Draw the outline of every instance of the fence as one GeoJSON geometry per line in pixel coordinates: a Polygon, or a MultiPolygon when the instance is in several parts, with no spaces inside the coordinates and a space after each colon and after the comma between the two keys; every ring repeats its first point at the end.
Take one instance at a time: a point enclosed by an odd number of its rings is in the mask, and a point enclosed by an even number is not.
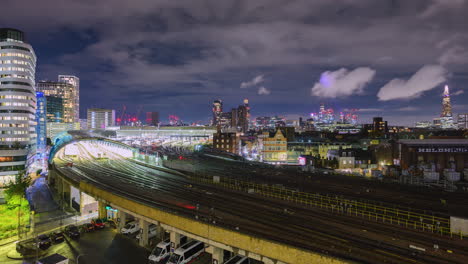
{"type": "Polygon", "coordinates": [[[280,186],[253,183],[224,177],[191,176],[192,180],[199,182],[217,185],[229,189],[262,195],[262,196],[274,198],[323,209],[336,213],[349,215],[366,218],[370,220],[383,222],[391,224],[439,234],[441,235],[458,236],[463,240],[463,233],[452,233],[450,227],[450,218],[445,216],[430,214],[413,209],[406,209],[399,207],[393,207],[381,205],[374,203],[355,200],[345,198],[314,193],[301,192],[280,186]]]}

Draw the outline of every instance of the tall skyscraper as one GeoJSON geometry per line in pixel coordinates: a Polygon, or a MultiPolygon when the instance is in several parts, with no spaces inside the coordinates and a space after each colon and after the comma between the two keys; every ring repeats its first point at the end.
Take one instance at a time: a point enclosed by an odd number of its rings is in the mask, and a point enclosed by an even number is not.
{"type": "Polygon", "coordinates": [[[73,92],[74,102],[73,106],[74,108],[74,118],[73,122],[79,122],[80,106],[80,81],[78,77],[70,75],[59,75],[58,77],[58,81],[67,83],[71,84],[74,88],[73,92]]]}
{"type": "Polygon", "coordinates": [[[246,108],[247,114],[246,112],[247,126],[247,130],[250,129],[251,117],[249,102],[248,98],[244,99],[244,107],[246,108]]]}
{"type": "MultiPolygon", "coordinates": [[[[51,96],[58,97],[62,98],[63,102],[63,122],[68,123],[75,122],[76,113],[75,115],[76,108],[75,105],[76,100],[75,95],[75,88],[72,84],[65,82],[40,81],[39,81],[37,84],[37,91],[43,92],[45,96],[51,96]]],[[[78,119],[76,122],[79,122],[78,119]]]]}
{"type": "Polygon", "coordinates": [[[46,120],[47,120],[46,113],[47,105],[46,98],[42,92],[37,92],[36,95],[37,99],[36,120],[37,126],[36,124],[37,144],[36,148],[38,154],[42,154],[45,152],[46,148],[47,137],[46,120]]]}
{"type": "Polygon", "coordinates": [[[146,124],[149,125],[154,126],[158,126],[159,122],[159,112],[147,112],[146,115],[146,124]]]}
{"type": "Polygon", "coordinates": [[[388,132],[388,126],[387,121],[384,121],[382,117],[374,117],[373,120],[373,132],[384,133],[388,132]]]}
{"type": "Polygon", "coordinates": [[[219,122],[223,111],[223,105],[222,100],[218,99],[213,102],[212,114],[213,114],[212,124],[216,126],[219,122]]]}
{"type": "Polygon", "coordinates": [[[445,85],[442,102],[441,123],[441,128],[444,129],[454,129],[457,127],[456,126],[453,119],[452,112],[452,108],[450,98],[449,89],[447,85],[445,85]]]}
{"type": "Polygon", "coordinates": [[[34,128],[35,122],[36,107],[35,78],[36,56],[31,45],[26,43],[25,34],[21,31],[14,29],[4,28],[0,28],[0,188],[6,183],[14,180],[19,171],[25,170],[28,158],[28,154],[35,154],[36,140],[36,133],[34,128]]]}
{"type": "Polygon", "coordinates": [[[115,126],[115,110],[108,109],[90,108],[91,109],[87,109],[87,125],[88,129],[105,129],[110,126],[115,126]]]}

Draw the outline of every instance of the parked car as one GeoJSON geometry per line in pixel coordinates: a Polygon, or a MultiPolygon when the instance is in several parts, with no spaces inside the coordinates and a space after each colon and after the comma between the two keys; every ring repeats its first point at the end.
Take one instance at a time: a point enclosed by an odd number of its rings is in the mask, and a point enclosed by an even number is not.
{"type": "Polygon", "coordinates": [[[103,229],[105,227],[105,223],[100,219],[93,219],[91,222],[91,223],[94,227],[94,229],[103,229]]]}
{"type": "Polygon", "coordinates": [[[64,235],[62,231],[58,231],[51,233],[50,236],[52,242],[55,243],[60,243],[64,241],[65,239],[64,235]]]}
{"type": "Polygon", "coordinates": [[[22,255],[30,255],[36,253],[38,249],[38,246],[35,238],[31,238],[31,239],[24,240],[17,243],[16,244],[16,251],[22,255]]]}
{"type": "Polygon", "coordinates": [[[121,233],[124,234],[129,235],[134,234],[140,230],[139,224],[137,222],[133,221],[128,223],[121,229],[121,233]]]}
{"type": "Polygon", "coordinates": [[[94,231],[94,225],[90,223],[85,223],[87,224],[84,224],[81,226],[83,231],[86,232],[90,232],[94,231]]]}
{"type": "Polygon", "coordinates": [[[44,234],[37,236],[37,244],[39,248],[44,250],[48,249],[51,245],[51,240],[49,236],[45,234],[44,234]]]}
{"type": "MultiPolygon", "coordinates": [[[[154,224],[150,224],[148,227],[148,239],[150,239],[156,236],[157,234],[157,226],[154,224]]],[[[136,240],[137,239],[139,240],[142,235],[142,234],[141,230],[140,233],[136,236],[136,240]]]]}
{"type": "Polygon", "coordinates": [[[65,228],[65,234],[70,238],[76,240],[80,238],[80,232],[78,228],[74,225],[70,225],[65,228]]]}

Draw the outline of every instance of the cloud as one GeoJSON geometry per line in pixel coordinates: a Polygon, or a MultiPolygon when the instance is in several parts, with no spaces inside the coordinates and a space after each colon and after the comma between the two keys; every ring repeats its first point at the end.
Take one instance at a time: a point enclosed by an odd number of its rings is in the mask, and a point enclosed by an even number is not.
{"type": "Polygon", "coordinates": [[[426,91],[430,90],[434,88],[438,85],[446,81],[447,73],[446,69],[444,67],[437,65],[425,65],[412,76],[407,80],[398,79],[394,79],[389,82],[380,89],[377,96],[380,101],[386,101],[398,99],[409,99],[416,98],[420,96],[426,91]]]}
{"type": "Polygon", "coordinates": [[[247,88],[252,87],[261,83],[265,81],[265,80],[263,75],[259,75],[255,77],[250,81],[244,82],[241,83],[240,88],[247,88]]]}
{"type": "Polygon", "coordinates": [[[268,95],[272,92],[270,90],[263,86],[259,87],[257,94],[258,92],[258,95],[268,95]]]}
{"type": "Polygon", "coordinates": [[[420,16],[423,18],[427,18],[435,15],[443,11],[450,10],[458,9],[462,7],[466,2],[465,0],[432,0],[430,4],[427,7],[421,14],[420,16]]]}
{"type": "Polygon", "coordinates": [[[359,94],[363,92],[364,86],[372,80],[376,72],[376,71],[370,68],[366,67],[360,67],[350,71],[344,68],[334,71],[327,71],[322,73],[319,82],[315,83],[314,87],[311,90],[312,95],[320,97],[329,98],[334,98],[344,96],[348,96],[354,94],[359,94]]]}
{"type": "Polygon", "coordinates": [[[443,65],[456,64],[468,64],[468,50],[460,46],[454,46],[456,47],[452,47],[445,50],[444,51],[438,59],[438,62],[443,65]]]}
{"type": "Polygon", "coordinates": [[[397,111],[408,112],[413,111],[417,111],[421,109],[418,107],[410,106],[406,106],[408,107],[402,107],[397,109],[397,111]]]}
{"type": "Polygon", "coordinates": [[[464,90],[459,90],[455,92],[450,95],[456,96],[459,95],[464,94],[464,90]]]}
{"type": "MultiPolygon", "coordinates": [[[[358,110],[358,112],[379,112],[385,110],[381,108],[361,108],[356,110],[358,110]]],[[[348,109],[347,111],[349,111],[348,109]]]]}

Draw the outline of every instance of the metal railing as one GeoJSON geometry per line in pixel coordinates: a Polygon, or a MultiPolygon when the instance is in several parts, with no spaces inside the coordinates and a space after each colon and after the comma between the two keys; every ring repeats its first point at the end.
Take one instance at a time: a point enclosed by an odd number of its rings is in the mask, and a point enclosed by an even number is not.
{"type": "Polygon", "coordinates": [[[464,235],[461,233],[452,233],[450,227],[450,220],[449,216],[445,216],[425,213],[411,208],[405,209],[398,207],[387,206],[374,203],[361,201],[345,198],[314,193],[301,192],[283,187],[271,185],[254,183],[228,178],[216,176],[216,181],[213,177],[203,176],[189,176],[193,180],[199,182],[211,184],[234,190],[257,194],[263,196],[282,200],[318,208],[336,213],[365,218],[369,220],[383,222],[391,224],[438,234],[450,236],[456,236],[463,239],[464,235]]]}

